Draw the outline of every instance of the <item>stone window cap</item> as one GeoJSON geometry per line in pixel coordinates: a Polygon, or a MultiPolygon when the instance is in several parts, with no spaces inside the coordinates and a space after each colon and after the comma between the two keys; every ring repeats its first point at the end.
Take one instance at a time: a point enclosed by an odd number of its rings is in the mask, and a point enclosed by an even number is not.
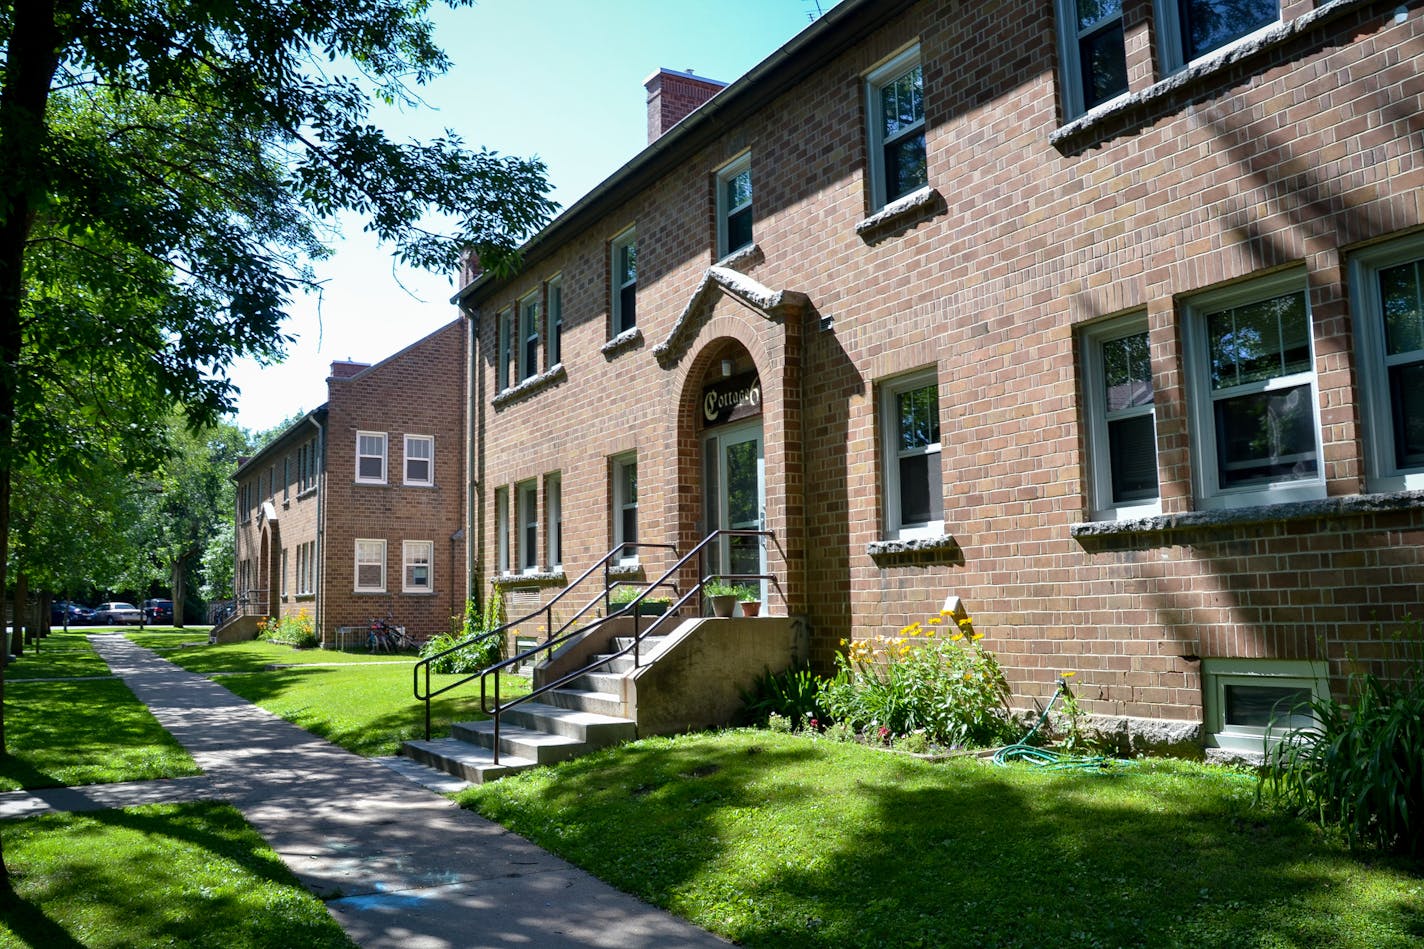
{"type": "Polygon", "coordinates": [[[907,225],[920,216],[945,207],[944,199],[934,187],[926,185],[889,203],[875,213],[856,224],[855,231],[862,239],[870,240],[884,232],[907,225]]]}
{"type": "Polygon", "coordinates": [[[525,586],[546,586],[563,585],[567,582],[565,572],[561,569],[524,573],[507,572],[494,577],[491,583],[497,587],[503,589],[525,586]]]}
{"type": "Polygon", "coordinates": [[[491,404],[497,408],[523,399],[568,377],[562,361],[542,372],[530,377],[511,387],[504,389],[493,398],[491,404]]]}
{"type": "Polygon", "coordinates": [[[691,342],[702,319],[720,294],[727,294],[770,320],[779,321],[803,311],[809,304],[809,298],[799,291],[775,290],[727,266],[720,264],[709,267],[664,341],[654,346],[653,353],[660,363],[667,365],[691,342]]]}
{"type": "Polygon", "coordinates": [[[601,352],[607,357],[611,358],[625,350],[630,349],[642,342],[643,336],[640,328],[635,326],[622,332],[605,343],[601,348],[601,352]]]}
{"type": "Polygon", "coordinates": [[[1391,513],[1424,509],[1424,490],[1346,496],[1222,510],[1186,512],[1115,521],[1091,521],[1070,525],[1070,536],[1077,539],[1103,538],[1166,533],[1173,531],[1279,522],[1316,518],[1333,518],[1363,514],[1391,513]]]}
{"type": "Polygon", "coordinates": [[[952,553],[959,549],[958,543],[952,536],[941,534],[932,536],[895,540],[884,540],[871,542],[867,546],[867,553],[872,557],[890,557],[932,553],[952,553]]]}

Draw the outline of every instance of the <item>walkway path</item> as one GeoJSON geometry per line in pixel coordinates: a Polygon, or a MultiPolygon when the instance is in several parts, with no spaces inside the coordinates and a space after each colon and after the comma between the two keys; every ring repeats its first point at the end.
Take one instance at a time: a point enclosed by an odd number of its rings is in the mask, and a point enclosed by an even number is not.
{"type": "Polygon", "coordinates": [[[187,672],[116,634],[90,637],[101,656],[205,770],[202,778],[0,794],[0,817],[22,816],[48,809],[73,810],[175,800],[223,800],[237,806],[308,888],[324,899],[335,918],[361,947],[413,949],[444,947],[726,947],[721,939],[614,889],[521,838],[379,764],[336,747],[242,699],[201,675],[187,672]]]}

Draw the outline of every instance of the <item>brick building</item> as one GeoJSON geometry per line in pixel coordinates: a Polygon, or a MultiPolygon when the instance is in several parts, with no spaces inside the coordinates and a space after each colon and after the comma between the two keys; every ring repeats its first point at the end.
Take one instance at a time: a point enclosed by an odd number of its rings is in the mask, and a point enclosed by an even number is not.
{"type": "Polygon", "coordinates": [[[526,603],[536,603],[623,541],[668,541],[687,551],[712,527],[766,526],[777,538],[767,547],[723,545],[719,567],[776,574],[765,608],[807,620],[813,660],[824,668],[843,638],[891,633],[958,597],[1003,663],[1020,707],[1044,702],[1068,669],[1086,708],[1135,744],[1255,745],[1275,701],[1341,689],[1354,668],[1389,669],[1406,614],[1420,612],[1424,494],[1424,14],[1418,3],[1165,0],[1023,4],[847,0],[688,117],[649,116],[649,147],[529,242],[519,277],[473,277],[456,298],[476,323],[471,410],[482,445],[472,519],[480,575],[526,603]]]}
{"type": "Polygon", "coordinates": [[[280,617],[308,614],[325,645],[336,645],[343,626],[365,628],[373,617],[387,618],[419,639],[447,631],[464,607],[468,573],[464,527],[467,460],[465,367],[468,363],[468,323],[462,317],[375,365],[334,361],[328,381],[328,403],[299,419],[243,464],[234,476],[237,486],[235,582],[239,608],[250,615],[280,617]]]}

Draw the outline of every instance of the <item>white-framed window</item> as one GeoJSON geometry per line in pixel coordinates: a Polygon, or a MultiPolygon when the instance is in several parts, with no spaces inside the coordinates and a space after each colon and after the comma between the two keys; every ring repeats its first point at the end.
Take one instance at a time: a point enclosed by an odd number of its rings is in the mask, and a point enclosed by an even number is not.
{"type": "Polygon", "coordinates": [[[298,491],[299,495],[315,488],[317,480],[318,464],[317,439],[311,439],[298,449],[298,491]]]}
{"type": "Polygon", "coordinates": [[[510,371],[513,353],[514,313],[512,309],[505,309],[498,313],[496,319],[497,331],[496,368],[496,391],[500,392],[509,388],[511,384],[510,371]]]}
{"type": "Polygon", "coordinates": [[[281,597],[284,599],[288,597],[288,578],[289,552],[287,548],[283,548],[281,552],[281,572],[280,583],[281,597]]]}
{"type": "Polygon", "coordinates": [[[1317,664],[1301,660],[1224,659],[1202,660],[1203,710],[1208,745],[1248,753],[1264,753],[1290,729],[1312,726],[1316,721],[1311,706],[1313,702],[1329,696],[1328,680],[1317,664]]]}
{"type": "Polygon", "coordinates": [[[1231,508],[1320,498],[1324,496],[1310,310],[1304,272],[1296,270],[1193,297],[1186,302],[1184,330],[1189,377],[1191,442],[1199,503],[1208,508],[1231,508]]]}
{"type": "Polygon", "coordinates": [[[433,541],[403,541],[403,593],[433,593],[433,579],[432,575],[434,546],[433,541]]]}
{"type": "Polygon", "coordinates": [[[563,324],[562,305],[562,276],[555,276],[546,283],[546,304],[548,325],[547,362],[550,367],[557,365],[562,361],[561,345],[563,324]]]}
{"type": "Polygon", "coordinates": [[[897,55],[867,75],[867,114],[869,118],[869,162],[872,210],[877,210],[928,183],[923,90],[923,74],[919,48],[915,46],[897,55]]]}
{"type": "Polygon", "coordinates": [[[314,594],[316,566],[315,560],[316,548],[316,541],[310,541],[298,545],[296,563],[296,594],[300,596],[314,594]]]}
{"type": "Polygon", "coordinates": [[[375,592],[384,593],[386,589],[385,576],[386,544],[385,539],[356,539],[355,544],[355,592],[375,592]]]}
{"type": "Polygon", "coordinates": [[[532,480],[516,485],[516,520],[518,530],[517,543],[520,570],[525,573],[534,573],[538,571],[538,501],[537,482],[532,480]]]}
{"type": "Polygon", "coordinates": [[[637,246],[635,229],[629,228],[615,237],[611,243],[612,335],[617,335],[636,326],[637,246]]]}
{"type": "Polygon", "coordinates": [[[1365,427],[1368,484],[1372,491],[1424,489],[1424,234],[1363,250],[1349,259],[1356,342],[1359,350],[1361,413],[1365,427]]]}
{"type": "Polygon", "coordinates": [[[406,435],[404,441],[404,483],[408,485],[423,486],[433,485],[433,451],[434,437],[422,435],[406,435]]]}
{"type": "Polygon", "coordinates": [[[546,534],[548,564],[551,569],[556,569],[562,566],[562,486],[560,473],[551,473],[545,477],[546,534]]]}
{"type": "Polygon", "coordinates": [[[718,172],[716,181],[717,255],[720,259],[753,243],[751,156],[747,153],[738,157],[718,172]]]}
{"type": "Polygon", "coordinates": [[[1163,73],[1175,72],[1193,61],[1278,22],[1280,18],[1280,0],[1154,0],[1153,9],[1163,73]]]}
{"type": "Polygon", "coordinates": [[[361,483],[386,484],[387,433],[382,432],[357,432],[356,466],[356,482],[361,483]]]}
{"type": "Polygon", "coordinates": [[[937,373],[932,369],[888,381],[881,385],[881,422],[883,445],[884,495],[884,516],[887,536],[893,539],[935,536],[943,534],[943,498],[937,373]]]}
{"type": "Polygon", "coordinates": [[[1083,329],[1081,350],[1085,404],[1084,413],[1088,442],[1088,478],[1093,518],[1112,520],[1160,514],[1154,403],[1147,321],[1144,313],[1123,318],[1094,324],[1083,329]]]}
{"type": "Polygon", "coordinates": [[[1071,119],[1128,91],[1122,0],[1057,0],[1058,30],[1061,78],[1066,118],[1071,119]]]}
{"type": "Polygon", "coordinates": [[[282,484],[283,488],[282,495],[284,503],[290,499],[291,465],[291,457],[288,453],[283,460],[283,479],[282,484]]]}
{"type": "Polygon", "coordinates": [[[634,564],[638,562],[638,490],[636,453],[630,453],[614,457],[611,462],[611,489],[613,546],[622,546],[617,556],[619,564],[634,564]]]}
{"type": "Polygon", "coordinates": [[[249,519],[251,515],[252,505],[252,484],[248,481],[244,481],[239,485],[237,493],[238,509],[238,517],[240,521],[245,521],[249,519]]]}
{"type": "Polygon", "coordinates": [[[532,293],[519,301],[518,346],[518,380],[522,381],[536,375],[539,370],[539,353],[541,340],[540,309],[537,293],[532,293]]]}
{"type": "Polygon", "coordinates": [[[509,493],[507,487],[496,488],[494,497],[495,519],[494,527],[495,533],[495,564],[497,573],[501,575],[510,571],[509,535],[509,493]]]}

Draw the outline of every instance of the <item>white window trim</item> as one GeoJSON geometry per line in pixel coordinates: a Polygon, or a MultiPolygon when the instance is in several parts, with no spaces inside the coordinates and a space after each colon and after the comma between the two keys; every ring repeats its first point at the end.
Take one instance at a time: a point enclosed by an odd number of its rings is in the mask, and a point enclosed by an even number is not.
{"type": "Polygon", "coordinates": [[[1310,689],[1314,700],[1330,696],[1328,677],[1318,664],[1304,660],[1227,659],[1202,659],[1202,676],[1204,729],[1208,745],[1244,753],[1261,754],[1288,729],[1275,729],[1225,724],[1225,690],[1228,685],[1255,685],[1267,687],[1293,687],[1310,689]]]}
{"type": "Polygon", "coordinates": [[[636,250],[637,240],[636,227],[629,227],[614,237],[610,244],[610,265],[609,274],[611,293],[610,305],[611,315],[611,336],[615,337],[636,327],[637,316],[635,302],[633,322],[626,322],[626,316],[623,312],[622,299],[622,290],[628,286],[633,286],[635,298],[637,291],[637,266],[635,262],[633,281],[620,282],[619,256],[622,249],[632,246],[636,250]]]}
{"type": "Polygon", "coordinates": [[[403,541],[402,550],[402,592],[409,594],[428,594],[434,592],[433,574],[434,546],[433,541],[423,540],[411,541],[403,541]],[[424,553],[427,581],[425,585],[414,585],[410,583],[410,569],[420,561],[416,558],[419,553],[424,553]]]}
{"type": "Polygon", "coordinates": [[[624,471],[631,465],[636,473],[637,459],[636,453],[628,453],[613,457],[611,466],[612,480],[611,500],[612,504],[612,525],[613,547],[620,548],[616,562],[621,566],[630,566],[639,564],[638,548],[634,547],[631,553],[621,549],[621,545],[628,541],[623,535],[623,512],[631,507],[637,517],[638,499],[634,498],[631,503],[624,497],[624,471]]]}
{"type": "Polygon", "coordinates": [[[494,500],[495,516],[495,562],[497,574],[504,574],[510,571],[509,526],[509,488],[501,487],[495,490],[494,500]]]}
{"type": "Polygon", "coordinates": [[[548,565],[551,571],[556,571],[562,567],[562,478],[560,473],[552,473],[546,477],[545,488],[546,522],[546,544],[548,565]]]}
{"type": "Polygon", "coordinates": [[[539,572],[538,521],[538,488],[536,480],[532,479],[515,485],[515,514],[517,534],[515,548],[519,559],[518,572],[532,574],[539,572]],[[535,537],[532,544],[529,539],[528,532],[532,526],[535,537]]]}
{"type": "MultiPolygon", "coordinates": [[[[1056,0],[1057,26],[1061,87],[1063,91],[1065,120],[1070,121],[1090,110],[1085,106],[1086,96],[1082,80],[1082,62],[1079,42],[1084,33],[1098,29],[1108,18],[1101,19],[1086,31],[1078,29],[1077,0],[1056,0]]],[[[1130,90],[1125,91],[1093,106],[1096,109],[1124,98],[1130,90]]],[[[1117,19],[1123,19],[1120,9],[1117,19]]]]}
{"type": "Polygon", "coordinates": [[[356,455],[355,482],[363,484],[378,484],[383,485],[387,483],[387,468],[389,448],[389,440],[386,432],[358,431],[356,435],[356,455]],[[361,459],[379,457],[381,465],[381,472],[378,478],[361,477],[361,459]],[[363,437],[380,437],[382,447],[380,455],[363,455],[361,449],[361,441],[363,437]]]}
{"type": "MultiPolygon", "coordinates": [[[[865,85],[867,128],[867,172],[870,178],[871,213],[884,208],[890,201],[886,184],[883,152],[884,138],[882,130],[880,92],[885,85],[922,63],[919,44],[917,43],[896,54],[866,74],[865,85]]],[[[926,160],[928,163],[928,123],[922,115],[920,126],[926,137],[926,160]]]]}
{"type": "Polygon", "coordinates": [[[1180,71],[1194,64],[1205,62],[1225,56],[1235,47],[1252,42],[1254,38],[1280,24],[1280,2],[1277,3],[1277,18],[1264,26],[1213,49],[1194,59],[1187,59],[1180,23],[1180,0],[1153,0],[1154,29],[1157,36],[1159,61],[1163,76],[1180,71]]]}
{"type": "Polygon", "coordinates": [[[719,260],[738,250],[751,245],[735,248],[729,248],[729,219],[732,214],[745,208],[750,209],[754,207],[754,195],[744,204],[734,208],[729,205],[725,187],[732,179],[745,172],[749,173],[751,169],[751,152],[746,152],[729,162],[716,174],[716,192],[717,256],[719,260]]]}
{"type": "Polygon", "coordinates": [[[546,281],[545,291],[546,307],[546,363],[550,369],[562,362],[563,301],[562,297],[563,283],[562,275],[558,274],[546,281]]]}
{"type": "Polygon", "coordinates": [[[539,355],[542,343],[542,328],[540,324],[541,309],[537,292],[527,295],[519,300],[517,307],[517,335],[516,370],[517,382],[522,382],[538,374],[539,370],[539,355]],[[532,336],[535,348],[532,362],[529,353],[529,343],[532,336]]]}
{"type": "Polygon", "coordinates": [[[361,593],[386,593],[386,543],[385,539],[357,538],[355,544],[353,587],[354,592],[361,593]],[[361,567],[363,563],[368,565],[376,562],[372,560],[362,560],[362,545],[379,545],[380,557],[379,561],[380,573],[380,586],[362,586],[360,581],[361,567]]]}
{"type": "MultiPolygon", "coordinates": [[[[1108,419],[1107,396],[1103,382],[1104,369],[1101,350],[1105,343],[1148,332],[1147,313],[1136,313],[1084,327],[1082,331],[1082,376],[1085,405],[1084,418],[1088,440],[1087,469],[1092,515],[1096,520],[1122,520],[1161,514],[1160,469],[1158,480],[1159,495],[1151,499],[1118,503],[1113,500],[1109,422],[1119,417],[1116,412],[1113,419],[1108,419]]],[[[1151,414],[1156,433],[1155,400],[1152,406],[1125,411],[1122,415],[1151,414]]]]}
{"type": "Polygon", "coordinates": [[[1315,329],[1305,270],[1293,269],[1241,284],[1195,295],[1184,303],[1186,369],[1189,400],[1189,427],[1197,505],[1203,509],[1223,510],[1325,498],[1324,458],[1319,413],[1318,376],[1316,369],[1315,329]],[[1225,489],[1219,485],[1214,407],[1208,374],[1209,360],[1205,319],[1215,312],[1295,292],[1304,294],[1311,367],[1309,371],[1275,379],[1263,385],[1263,391],[1308,384],[1316,449],[1316,475],[1312,478],[1287,480],[1225,489]]]}
{"type": "Polygon", "coordinates": [[[404,479],[403,484],[411,486],[434,486],[434,436],[424,435],[409,435],[404,436],[404,479]],[[423,459],[415,459],[426,461],[428,468],[428,478],[424,480],[410,478],[411,445],[421,443],[428,445],[430,454],[423,459]]]}
{"type": "Polygon", "coordinates": [[[1356,344],[1358,351],[1360,406],[1366,444],[1367,486],[1369,491],[1380,492],[1424,489],[1424,467],[1401,468],[1397,465],[1393,408],[1389,383],[1386,344],[1378,279],[1380,270],[1424,259],[1424,234],[1416,234],[1406,238],[1367,248],[1350,256],[1349,269],[1356,344]]]}
{"type": "Polygon", "coordinates": [[[283,548],[281,552],[281,571],[280,594],[282,599],[286,599],[289,595],[288,580],[289,552],[289,548],[283,548]]]}
{"type": "MultiPolygon", "coordinates": [[[[899,421],[897,409],[897,398],[900,394],[934,385],[938,402],[939,386],[937,369],[929,369],[879,382],[881,437],[881,462],[884,486],[882,509],[887,539],[900,540],[937,537],[944,535],[944,518],[921,525],[904,526],[900,522],[899,508],[900,490],[899,451],[897,440],[899,421]]],[[[941,442],[925,448],[923,454],[940,454],[941,492],[943,490],[944,466],[941,442]]],[[[941,440],[943,437],[943,421],[941,412],[941,440]]]]}

